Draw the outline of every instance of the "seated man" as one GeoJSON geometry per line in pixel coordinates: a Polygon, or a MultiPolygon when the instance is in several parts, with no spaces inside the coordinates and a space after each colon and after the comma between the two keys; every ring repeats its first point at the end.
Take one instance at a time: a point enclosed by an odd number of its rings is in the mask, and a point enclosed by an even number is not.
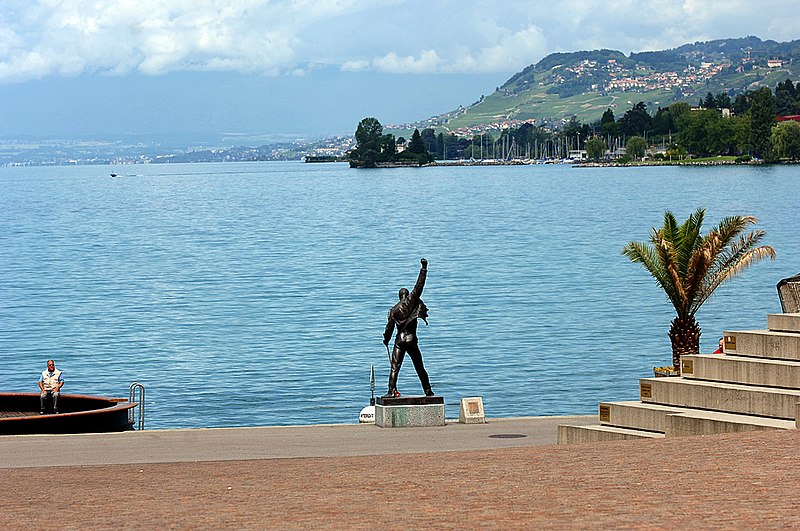
{"type": "Polygon", "coordinates": [[[717,350],[712,353],[714,354],[724,354],[724,339],[722,336],[718,341],[718,348],[717,350]]]}
{"type": "Polygon", "coordinates": [[[42,372],[38,384],[41,390],[40,399],[40,414],[45,414],[45,405],[48,397],[52,398],[53,408],[54,413],[58,415],[58,400],[61,388],[64,384],[64,379],[61,371],[57,370],[53,359],[47,361],[47,369],[42,372]]]}

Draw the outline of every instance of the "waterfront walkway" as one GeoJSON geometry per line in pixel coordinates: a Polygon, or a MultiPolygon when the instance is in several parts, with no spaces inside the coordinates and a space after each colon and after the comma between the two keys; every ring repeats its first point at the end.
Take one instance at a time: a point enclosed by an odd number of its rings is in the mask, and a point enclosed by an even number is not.
{"type": "Polygon", "coordinates": [[[800,445],[800,430],[555,446],[556,425],[594,422],[594,417],[555,418],[491,419],[484,425],[451,424],[435,428],[383,429],[366,425],[196,430],[149,430],[116,434],[0,437],[0,520],[4,529],[25,529],[53,525],[49,515],[56,514],[59,529],[155,528],[184,529],[232,528],[437,529],[559,529],[800,528],[800,502],[796,495],[800,469],[795,465],[800,445]]]}

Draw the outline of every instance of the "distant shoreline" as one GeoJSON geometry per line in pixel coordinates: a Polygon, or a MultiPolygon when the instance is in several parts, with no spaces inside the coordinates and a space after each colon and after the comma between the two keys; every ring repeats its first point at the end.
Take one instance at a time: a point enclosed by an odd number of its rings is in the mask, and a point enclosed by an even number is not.
{"type": "Polygon", "coordinates": [[[686,160],[682,161],[657,161],[635,162],[619,163],[621,162],[585,162],[573,164],[576,167],[638,167],[661,166],[717,166],[730,165],[734,166],[761,165],[766,163],[760,160],[741,161],[727,160],[701,160],[699,161],[686,160]]]}

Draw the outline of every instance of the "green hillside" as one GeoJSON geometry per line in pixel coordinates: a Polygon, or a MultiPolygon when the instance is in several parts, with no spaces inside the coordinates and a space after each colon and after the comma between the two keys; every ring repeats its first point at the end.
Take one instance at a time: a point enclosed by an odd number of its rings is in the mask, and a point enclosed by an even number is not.
{"type": "Polygon", "coordinates": [[[689,44],[670,50],[625,54],[612,50],[600,50],[552,54],[516,74],[494,92],[470,106],[437,116],[418,125],[464,134],[483,129],[500,127],[503,123],[534,120],[537,125],[568,120],[574,116],[583,123],[595,122],[609,106],[619,116],[633,105],[643,100],[651,113],[674,102],[683,101],[695,105],[709,93],[727,92],[731,97],[759,86],[773,87],[785,79],[800,80],[800,40],[783,43],[761,40],[757,36],[689,44]]]}

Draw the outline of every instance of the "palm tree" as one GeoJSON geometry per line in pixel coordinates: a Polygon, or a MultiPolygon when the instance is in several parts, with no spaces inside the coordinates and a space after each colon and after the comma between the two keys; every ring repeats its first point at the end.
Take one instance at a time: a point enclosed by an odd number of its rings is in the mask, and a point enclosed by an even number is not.
{"type": "Polygon", "coordinates": [[[652,229],[650,242],[631,242],[624,246],[622,253],[635,263],[641,263],[665,292],[678,314],[671,323],[669,334],[671,340],[674,370],[680,373],[680,360],[682,355],[699,353],[700,328],[695,319],[696,312],[721,284],[732,279],[753,263],[767,257],[775,259],[775,250],[770,246],[759,244],[766,234],[764,230],[753,230],[744,235],[748,226],[757,224],[754,216],[734,216],[725,218],[704,237],[700,232],[706,209],[696,209],[683,224],[678,225],[673,213],[665,210],[663,227],[652,229]]]}

